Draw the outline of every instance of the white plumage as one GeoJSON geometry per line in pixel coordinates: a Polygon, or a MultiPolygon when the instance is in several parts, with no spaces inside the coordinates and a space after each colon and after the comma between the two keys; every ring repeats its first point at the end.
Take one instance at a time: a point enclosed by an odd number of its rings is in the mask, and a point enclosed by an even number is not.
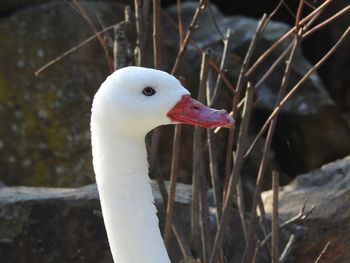
{"type": "MultiPolygon", "coordinates": [[[[187,118],[184,122],[189,123],[187,116],[188,112],[182,113],[186,116],[173,119],[169,114],[182,98],[188,98],[189,93],[176,78],[162,71],[138,67],[126,67],[115,72],[108,77],[95,95],[92,108],[91,125],[93,164],[100,197],[103,216],[113,258],[116,263],[163,263],[170,262],[159,229],[157,216],[148,175],[147,153],[145,147],[145,135],[155,127],[181,121],[181,118],[187,118]],[[154,95],[145,94],[145,87],[149,87],[156,91],[154,95]]],[[[233,120],[226,116],[226,112],[220,111],[208,111],[208,107],[203,109],[211,114],[211,118],[221,118],[222,126],[232,125],[233,120]]],[[[196,104],[194,116],[189,118],[198,118],[198,106],[196,102],[190,101],[196,104]]],[[[191,115],[191,107],[188,114],[191,115]]]]}

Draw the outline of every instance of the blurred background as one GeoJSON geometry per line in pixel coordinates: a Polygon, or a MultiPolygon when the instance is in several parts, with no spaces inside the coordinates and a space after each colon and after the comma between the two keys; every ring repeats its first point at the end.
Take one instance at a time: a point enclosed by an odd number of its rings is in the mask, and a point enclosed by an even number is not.
{"type": "MultiPolygon", "coordinates": [[[[82,43],[98,31],[109,26],[125,20],[125,5],[130,5],[133,11],[134,1],[78,1],[81,10],[70,1],[38,0],[25,1],[13,0],[2,0],[0,6],[0,185],[5,186],[67,187],[81,187],[95,182],[91,159],[90,132],[90,110],[93,97],[100,85],[112,71],[108,60],[113,52],[113,29],[101,35],[102,41],[95,38],[88,42],[82,43]],[[49,62],[53,62],[38,74],[34,73],[49,62]]],[[[326,63],[317,70],[281,111],[268,157],[267,174],[277,171],[280,175],[280,185],[288,185],[298,175],[316,170],[326,164],[350,155],[350,42],[348,37],[326,63]]],[[[224,46],[223,37],[229,28],[233,31],[228,50],[225,75],[231,83],[236,83],[245,55],[262,13],[272,13],[279,1],[217,1],[199,17],[197,29],[191,38],[194,42],[188,48],[176,75],[196,97],[198,90],[202,51],[210,49],[214,61],[219,65],[224,46]]],[[[293,62],[290,79],[290,88],[332,47],[349,25],[350,18],[348,12],[303,41],[297,51],[293,62]]],[[[283,62],[257,90],[254,99],[254,108],[247,141],[251,143],[274,108],[284,68],[283,62]]],[[[170,72],[178,52],[179,42],[175,1],[161,1],[161,69],[170,72]]],[[[295,23],[299,1],[283,1],[252,55],[254,61],[295,23]]],[[[251,205],[265,137],[262,137],[245,161],[242,170],[244,201],[247,206],[251,205]]],[[[161,133],[156,169],[151,171],[151,178],[161,175],[168,180],[171,171],[173,127],[163,127],[161,133]]],[[[178,181],[189,184],[192,180],[193,127],[184,127],[179,158],[180,165],[178,181]]],[[[73,262],[90,262],[84,253],[62,250],[50,260],[40,261],[40,255],[33,261],[11,260],[10,251],[1,248],[10,238],[12,251],[19,244],[11,237],[16,236],[10,229],[5,239],[0,239],[0,254],[6,254],[9,262],[67,262],[72,259],[60,260],[59,255],[71,253],[73,262]]],[[[220,130],[216,140],[219,175],[222,183],[227,177],[227,143],[228,131],[220,130]]],[[[153,67],[152,30],[152,14],[144,27],[145,36],[142,65],[153,67]]],[[[251,81],[256,83],[270,67],[290,42],[286,41],[264,62],[251,77],[251,81]]],[[[213,106],[230,110],[232,103],[232,90],[222,83],[219,94],[213,106]]],[[[315,20],[320,23],[340,10],[350,7],[348,0],[336,0],[315,20]]],[[[199,2],[182,1],[181,17],[186,31],[199,2]]],[[[350,217],[349,207],[344,201],[332,216],[343,213],[349,216],[336,227],[339,232],[349,230],[349,226],[342,228],[350,217]]],[[[343,185],[347,190],[344,200],[349,197],[349,158],[339,168],[347,179],[343,185]]],[[[321,1],[307,1],[301,16],[307,15],[319,5],[321,1]]],[[[316,257],[329,237],[321,237],[326,241],[311,248],[312,252],[298,254],[316,257]]],[[[100,219],[97,215],[98,227],[96,232],[102,240],[105,234],[100,219]]],[[[272,179],[269,175],[263,182],[263,190],[271,189],[272,179]]],[[[349,239],[340,241],[335,237],[331,238],[345,243],[341,251],[350,250],[349,239]]],[[[107,254],[92,262],[110,262],[108,251],[107,254]]],[[[327,185],[329,178],[321,182],[308,182],[309,185],[327,185]]],[[[9,228],[8,222],[2,217],[3,230],[9,228]]],[[[306,260],[307,256],[300,256],[298,262],[314,262],[306,260]]],[[[56,207],[53,201],[54,210],[63,209],[65,203],[56,207]]],[[[101,250],[105,251],[108,246],[104,240],[101,250]]],[[[135,35],[130,34],[130,42],[135,43],[135,35]]],[[[309,192],[301,202],[313,197],[309,192]]],[[[98,203],[94,203],[92,210],[99,210],[98,203]]],[[[16,232],[26,221],[21,219],[20,227],[16,225],[16,232]]],[[[324,192],[339,192],[338,187],[324,192]]],[[[342,257],[337,261],[326,262],[346,262],[342,257]]],[[[208,161],[209,157],[206,153],[203,158],[208,161]]],[[[329,230],[321,224],[320,229],[329,230]]]]}

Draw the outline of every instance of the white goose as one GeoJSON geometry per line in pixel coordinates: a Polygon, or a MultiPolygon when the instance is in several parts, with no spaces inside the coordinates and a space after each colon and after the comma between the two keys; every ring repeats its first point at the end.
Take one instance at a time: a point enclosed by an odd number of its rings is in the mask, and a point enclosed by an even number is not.
{"type": "Polygon", "coordinates": [[[138,67],[126,67],[115,72],[108,77],[97,92],[93,101],[91,123],[93,162],[94,169],[101,202],[102,211],[109,242],[114,261],[118,263],[164,263],[170,261],[161,236],[148,174],[147,154],[144,140],[147,133],[157,126],[178,123],[192,124],[210,128],[220,126],[229,126],[233,124],[233,119],[223,110],[213,110],[192,99],[189,93],[176,78],[162,71],[138,67]]]}

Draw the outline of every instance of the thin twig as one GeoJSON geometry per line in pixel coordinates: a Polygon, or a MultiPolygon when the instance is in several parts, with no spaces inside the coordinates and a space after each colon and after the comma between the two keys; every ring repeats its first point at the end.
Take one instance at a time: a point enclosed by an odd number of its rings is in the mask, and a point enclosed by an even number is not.
{"type": "MultiPolygon", "coordinates": [[[[220,68],[220,72],[223,72],[226,65],[228,55],[228,51],[232,40],[232,33],[231,29],[228,29],[226,35],[226,36],[224,39],[224,46],[221,59],[220,68]]],[[[210,100],[208,102],[208,106],[212,106],[214,103],[217,96],[217,93],[220,87],[220,86],[222,79],[222,75],[220,74],[218,74],[214,89],[213,93],[210,100]]]]}
{"type": "Polygon", "coordinates": [[[236,187],[237,197],[237,204],[239,212],[241,222],[242,226],[243,233],[245,245],[247,245],[248,236],[247,235],[247,225],[245,215],[245,209],[243,193],[242,181],[242,177],[240,176],[239,175],[236,187]]]}
{"type": "MultiPolygon", "coordinates": [[[[313,10],[316,9],[316,6],[315,6],[307,1],[305,1],[305,5],[306,5],[313,10]]],[[[315,0],[314,2],[316,2],[315,0]]]]}
{"type": "Polygon", "coordinates": [[[93,40],[97,37],[109,30],[113,29],[118,23],[114,24],[113,24],[94,34],[80,43],[72,48],[66,51],[61,55],[50,61],[41,67],[37,70],[36,70],[34,74],[37,76],[44,70],[50,66],[54,64],[65,57],[78,49],[82,47],[89,42],[93,40]]]}
{"type": "MultiPolygon", "coordinates": [[[[215,146],[216,145],[214,133],[212,129],[207,129],[207,140],[209,156],[209,168],[212,186],[213,192],[214,205],[216,209],[217,213],[216,218],[217,228],[219,225],[219,223],[221,219],[222,209],[221,188],[220,183],[218,163],[217,156],[217,152],[215,146]]],[[[207,95],[207,102],[211,101],[213,92],[211,92],[212,83],[207,83],[206,87],[207,91],[206,93],[207,95]]]]}
{"type": "Polygon", "coordinates": [[[162,55],[161,48],[161,36],[160,17],[160,0],[153,0],[153,47],[154,63],[154,67],[159,70],[162,66],[161,62],[162,60],[161,53],[162,55]]]}
{"type": "Polygon", "coordinates": [[[289,45],[281,54],[274,62],[265,73],[257,82],[255,85],[255,88],[258,89],[263,82],[266,81],[266,80],[276,68],[285,58],[290,52],[291,49],[293,45],[293,43],[292,41],[289,45]]]}
{"type": "Polygon", "coordinates": [[[295,19],[296,16],[295,15],[290,7],[284,2],[283,1],[283,5],[290,15],[295,19]]]}
{"type": "Polygon", "coordinates": [[[282,5],[283,5],[284,1],[285,0],[280,0],[279,2],[273,11],[270,13],[269,18],[269,19],[273,19],[272,18],[277,12],[282,5]]]}
{"type": "Polygon", "coordinates": [[[106,57],[106,61],[110,72],[111,74],[114,70],[113,63],[113,58],[112,56],[106,40],[102,38],[101,34],[97,34],[99,31],[96,27],[87,13],[78,0],[73,0],[70,2],[68,2],[73,9],[77,11],[80,16],[85,19],[85,20],[96,35],[97,38],[100,44],[104,51],[106,57]]]}
{"type": "MultiPolygon", "coordinates": [[[[250,67],[246,74],[247,77],[254,73],[256,69],[261,63],[263,61],[271,54],[274,49],[278,46],[294,32],[295,32],[295,26],[292,28],[278,39],[278,40],[274,41],[276,42],[270,46],[262,55],[260,55],[256,62],[250,67]]],[[[326,8],[332,1],[333,0],[326,0],[323,4],[313,11],[299,22],[300,26],[304,25],[307,22],[314,17],[314,15],[320,12],[326,8]]]]}
{"type": "MultiPolygon", "coordinates": [[[[313,212],[316,207],[315,205],[311,207],[308,211],[305,212],[306,202],[305,202],[302,208],[298,214],[279,225],[279,231],[280,231],[290,225],[295,223],[299,221],[303,221],[313,212]]],[[[264,241],[263,239],[260,243],[259,241],[259,249],[260,249],[269,241],[272,236],[272,232],[271,232],[265,236],[264,241]]]]}
{"type": "Polygon", "coordinates": [[[238,141],[236,158],[235,159],[235,165],[230,176],[227,191],[227,195],[225,199],[223,212],[221,221],[215,237],[212,253],[211,254],[210,263],[214,263],[215,262],[222,244],[224,233],[228,225],[230,217],[230,207],[233,201],[236,187],[237,180],[240,175],[240,171],[242,166],[243,157],[246,145],[246,139],[248,128],[249,123],[252,110],[252,106],[254,91],[254,87],[253,89],[248,82],[248,86],[246,92],[246,102],[244,106],[242,122],[238,141]]]}
{"type": "Polygon", "coordinates": [[[209,213],[208,192],[208,187],[207,183],[206,178],[204,175],[204,171],[203,162],[202,160],[200,169],[201,173],[200,182],[201,182],[200,193],[200,198],[201,202],[200,203],[201,225],[201,235],[202,245],[203,263],[207,263],[209,259],[209,254],[211,250],[212,244],[212,239],[210,234],[209,217],[209,213]]]}
{"type": "MultiPolygon", "coordinates": [[[[201,190],[200,176],[203,176],[202,161],[202,142],[203,128],[195,126],[194,130],[193,149],[193,166],[192,189],[192,199],[191,222],[191,241],[192,247],[198,254],[200,246],[199,242],[201,237],[200,224],[201,220],[200,215],[200,188],[201,190]]],[[[198,92],[198,101],[203,102],[205,101],[205,89],[209,66],[208,61],[209,53],[203,53],[200,74],[200,80],[198,92]]],[[[202,248],[204,251],[205,249],[203,246],[202,248]]]]}
{"type": "Polygon", "coordinates": [[[287,259],[294,247],[296,243],[297,237],[295,234],[292,234],[289,239],[279,259],[279,263],[283,263],[286,262],[287,259]]]}
{"type": "MultiPolygon", "coordinates": [[[[258,198],[258,207],[260,214],[259,220],[259,224],[264,235],[265,236],[271,231],[269,230],[270,226],[266,218],[266,214],[263,201],[262,200],[261,195],[259,195],[258,198]]],[[[271,256],[272,253],[272,250],[270,244],[267,244],[268,250],[271,256]]],[[[259,240],[256,240],[256,244],[258,241],[259,240]]],[[[248,238],[249,240],[249,235],[248,238]]]]}
{"type": "Polygon", "coordinates": [[[181,133],[182,126],[180,125],[176,125],[173,143],[172,161],[171,165],[170,186],[167,206],[166,215],[164,234],[164,241],[167,248],[169,249],[170,241],[171,229],[173,218],[173,208],[175,200],[175,195],[177,178],[178,172],[180,147],[181,133]]]}
{"type": "Polygon", "coordinates": [[[144,20],[143,17],[142,4],[142,0],[134,0],[135,14],[136,33],[137,37],[136,40],[135,55],[135,59],[136,65],[141,66],[143,63],[144,50],[143,48],[144,30],[143,25],[144,20]]]}
{"type": "MultiPolygon", "coordinates": [[[[303,31],[307,32],[300,36],[300,42],[313,33],[317,31],[322,27],[331,22],[340,16],[344,14],[349,11],[348,7],[340,11],[329,19],[328,19],[309,31],[306,31],[313,23],[319,16],[326,7],[316,10],[312,17],[308,19],[304,27],[303,26],[303,31]]],[[[260,79],[256,82],[255,87],[256,89],[259,88],[262,83],[270,76],[273,71],[280,63],[285,57],[291,49],[293,45],[292,41],[287,48],[283,52],[274,62],[260,79]]],[[[258,134],[251,144],[245,155],[245,159],[249,155],[251,151],[255,146],[257,142],[261,135],[262,134],[258,134]]],[[[260,58],[262,56],[269,55],[265,53],[261,55],[257,61],[261,59],[261,63],[265,58],[260,58]]],[[[244,98],[239,104],[238,109],[240,109],[244,102],[244,98]]],[[[250,76],[253,65],[248,71],[247,76],[248,77],[250,76]]],[[[222,128],[220,126],[213,131],[216,133],[222,128]]],[[[286,33],[293,33],[291,30],[286,33]]],[[[233,112],[228,113],[232,116],[233,112]]],[[[273,10],[276,11],[277,9],[273,10]]],[[[226,80],[225,83],[226,85],[226,80]]]]}
{"type": "Polygon", "coordinates": [[[212,11],[211,5],[209,1],[209,0],[208,1],[208,9],[209,15],[214,26],[214,27],[219,35],[220,35],[222,41],[226,40],[225,39],[224,35],[223,34],[220,29],[220,28],[217,23],[212,11]]]}
{"type": "MultiPolygon", "coordinates": [[[[259,22],[255,33],[250,43],[249,47],[242,64],[238,78],[235,92],[232,105],[233,118],[237,121],[238,112],[237,110],[238,104],[241,99],[241,95],[246,82],[246,76],[245,78],[246,71],[249,65],[258,40],[262,33],[268,21],[268,17],[265,13],[259,22]]],[[[231,172],[232,158],[232,152],[234,141],[236,134],[236,126],[232,126],[234,127],[230,129],[229,134],[226,151],[225,169],[224,190],[224,197],[226,193],[231,172]]]]}
{"type": "Polygon", "coordinates": [[[219,74],[222,80],[232,93],[234,94],[236,89],[235,88],[230,81],[225,75],[225,74],[224,70],[220,70],[219,66],[211,59],[209,61],[210,64],[216,72],[218,74],[219,74]]]}
{"type": "MultiPolygon", "coordinates": [[[[248,245],[245,250],[243,262],[247,263],[251,262],[253,253],[255,249],[255,229],[256,211],[256,207],[258,203],[258,199],[260,198],[261,187],[264,176],[267,163],[267,158],[275,128],[277,120],[275,117],[270,123],[270,124],[263,151],[263,154],[259,168],[255,189],[253,199],[251,210],[250,220],[249,224],[248,239],[249,237],[248,245]]],[[[298,44],[298,38],[296,38],[288,59],[282,81],[280,90],[277,98],[276,105],[280,102],[284,94],[288,84],[291,68],[292,60],[294,57],[295,51],[298,44]]]]}
{"type": "Polygon", "coordinates": [[[304,0],[299,0],[299,4],[296,15],[295,22],[295,26],[296,30],[295,30],[298,34],[301,24],[300,26],[300,22],[302,14],[304,4],[304,0]]]}
{"type": "Polygon", "coordinates": [[[178,226],[177,222],[174,217],[172,228],[172,229],[177,241],[180,248],[180,250],[183,256],[183,258],[193,258],[193,256],[190,248],[187,244],[184,237],[185,236],[181,231],[181,227],[178,226]]]}
{"type": "Polygon", "coordinates": [[[251,151],[255,144],[258,140],[265,132],[269,124],[274,117],[280,112],[283,107],[290,99],[295,93],[304,83],[320,66],[324,64],[327,60],[336,50],[344,40],[350,32],[350,25],[344,32],[342,35],[334,45],[316,64],[310,68],[306,74],[300,79],[298,83],[294,85],[294,86],[288,93],[280,103],[278,104],[265,122],[261,129],[260,129],[253,142],[247,151],[245,155],[245,159],[251,151]]]}
{"type": "Polygon", "coordinates": [[[272,190],[273,194],[272,209],[272,220],[271,224],[272,234],[272,238],[271,242],[272,252],[271,262],[274,263],[278,263],[279,257],[279,224],[278,207],[279,179],[279,175],[275,170],[272,174],[272,190]]]}
{"type": "MultiPolygon", "coordinates": [[[[256,87],[257,88],[262,84],[273,71],[273,70],[282,60],[288,53],[291,49],[293,45],[292,41],[289,45],[283,52],[275,61],[262,77],[261,77],[259,81],[257,82],[256,87]]],[[[322,10],[318,11],[320,12],[315,13],[313,17],[308,21],[302,29],[301,31],[299,28],[298,39],[299,43],[300,43],[306,38],[305,35],[310,31],[308,31],[304,34],[302,34],[303,31],[308,29],[313,23],[316,19],[321,13],[322,10]]],[[[262,133],[259,132],[251,143],[251,144],[247,151],[245,155],[245,158],[249,157],[248,156],[255,146],[262,134],[262,133]]],[[[317,31],[312,31],[315,32],[317,31]]]]}
{"type": "Polygon", "coordinates": [[[179,47],[181,47],[183,43],[184,37],[184,32],[182,19],[181,10],[181,0],[177,0],[176,3],[177,13],[178,27],[179,43],[179,47]]]}
{"type": "Polygon", "coordinates": [[[316,26],[311,29],[305,33],[303,34],[303,38],[305,38],[309,36],[315,32],[319,30],[335,20],[336,19],[342,16],[350,11],[350,5],[348,5],[348,6],[344,8],[332,16],[320,23],[316,26]]]}
{"type": "MultiPolygon", "coordinates": [[[[211,67],[215,70],[217,74],[219,74],[222,80],[232,93],[236,92],[234,87],[230,81],[225,75],[225,72],[220,70],[220,68],[216,63],[215,61],[210,58],[209,57],[209,62],[211,67]]],[[[179,30],[177,25],[176,24],[171,18],[168,13],[163,10],[161,10],[161,14],[167,19],[174,28],[174,29],[178,31],[179,30]]],[[[193,39],[190,39],[189,41],[200,55],[202,55],[205,51],[201,48],[198,45],[193,39]]]]}
{"type": "Polygon", "coordinates": [[[314,263],[319,263],[321,260],[323,256],[326,252],[327,251],[329,246],[331,243],[330,241],[327,241],[326,245],[324,247],[321,252],[318,256],[314,263]]]}
{"type": "Polygon", "coordinates": [[[186,50],[188,44],[194,31],[196,30],[197,26],[197,21],[199,16],[202,12],[207,6],[207,1],[205,0],[200,0],[198,7],[197,7],[194,15],[187,31],[182,44],[175,60],[175,62],[171,72],[172,75],[175,75],[176,73],[181,60],[186,50]]]}

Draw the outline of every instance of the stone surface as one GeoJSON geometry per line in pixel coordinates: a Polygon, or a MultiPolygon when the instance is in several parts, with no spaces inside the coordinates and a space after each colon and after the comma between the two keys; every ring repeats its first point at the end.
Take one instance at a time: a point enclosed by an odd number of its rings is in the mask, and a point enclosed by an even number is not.
{"type": "MultiPolygon", "coordinates": [[[[1,1],[0,10],[0,18],[4,16],[10,15],[11,13],[16,12],[22,9],[30,8],[49,3],[59,2],[63,2],[62,1],[54,0],[28,0],[24,1],[20,0],[3,0],[1,1]]],[[[107,2],[110,0],[83,0],[79,2],[107,2]]],[[[120,0],[117,2],[122,3],[128,3],[128,1],[126,0],[120,0]]],[[[68,6],[68,3],[65,4],[68,6]]]]}
{"type": "MultiPolygon", "coordinates": [[[[331,243],[327,251],[323,257],[321,262],[338,263],[345,263],[349,262],[350,252],[350,211],[349,207],[350,199],[350,156],[343,159],[326,165],[319,169],[303,175],[298,176],[295,180],[288,185],[280,188],[279,195],[279,209],[280,217],[284,219],[290,218],[298,213],[305,202],[307,202],[306,209],[312,208],[310,206],[316,205],[315,209],[304,222],[308,229],[307,234],[303,240],[297,243],[295,254],[295,262],[313,262],[329,240],[331,243]]],[[[267,212],[271,214],[271,203],[272,193],[269,191],[262,194],[264,204],[267,212]]]]}
{"type": "MultiPolygon", "coordinates": [[[[0,173],[4,182],[9,185],[17,184],[49,186],[77,186],[93,180],[90,145],[89,118],[92,99],[94,93],[108,74],[104,54],[98,42],[93,41],[44,71],[39,77],[35,77],[34,72],[46,63],[94,34],[88,24],[67,4],[60,2],[23,10],[15,13],[0,22],[0,173]]],[[[87,2],[82,4],[91,17],[95,19],[97,15],[105,25],[113,24],[123,19],[123,8],[120,4],[87,2]]]]}
{"type": "MultiPolygon", "coordinates": [[[[111,256],[102,218],[97,190],[95,184],[75,189],[23,187],[5,187],[0,190],[0,254],[2,262],[22,263],[29,262],[45,263],[64,262],[85,262],[104,263],[113,262],[111,256]]],[[[184,207],[188,210],[191,197],[191,186],[179,185],[176,202],[176,209],[181,211],[184,207]]],[[[154,183],[153,184],[155,199],[159,209],[164,212],[162,208],[162,199],[154,183]]]]}
{"type": "MultiPolygon", "coordinates": [[[[17,187],[5,187],[0,189],[0,252],[1,262],[22,263],[59,263],[63,262],[68,263],[106,263],[113,262],[110,253],[100,209],[98,194],[95,184],[75,189],[61,188],[17,187]]],[[[176,217],[177,226],[188,242],[190,233],[190,218],[192,186],[179,183],[177,189],[174,210],[176,217]]],[[[244,243],[240,220],[237,211],[234,211],[231,229],[228,233],[225,254],[229,262],[235,262],[230,260],[242,258],[244,243]]],[[[165,210],[163,202],[156,183],[152,180],[152,188],[160,219],[160,226],[163,230],[165,210]]],[[[179,262],[182,258],[177,244],[173,238],[171,245],[170,255],[172,262],[179,262]]],[[[211,208],[210,218],[211,227],[215,224],[213,208],[211,208]]],[[[263,253],[262,258],[267,257],[263,253]]]]}
{"type": "Polygon", "coordinates": [[[44,262],[107,262],[112,262],[103,222],[99,213],[100,209],[97,192],[95,186],[88,186],[79,189],[37,188],[24,187],[4,188],[0,189],[0,253],[2,262],[44,262]]]}

